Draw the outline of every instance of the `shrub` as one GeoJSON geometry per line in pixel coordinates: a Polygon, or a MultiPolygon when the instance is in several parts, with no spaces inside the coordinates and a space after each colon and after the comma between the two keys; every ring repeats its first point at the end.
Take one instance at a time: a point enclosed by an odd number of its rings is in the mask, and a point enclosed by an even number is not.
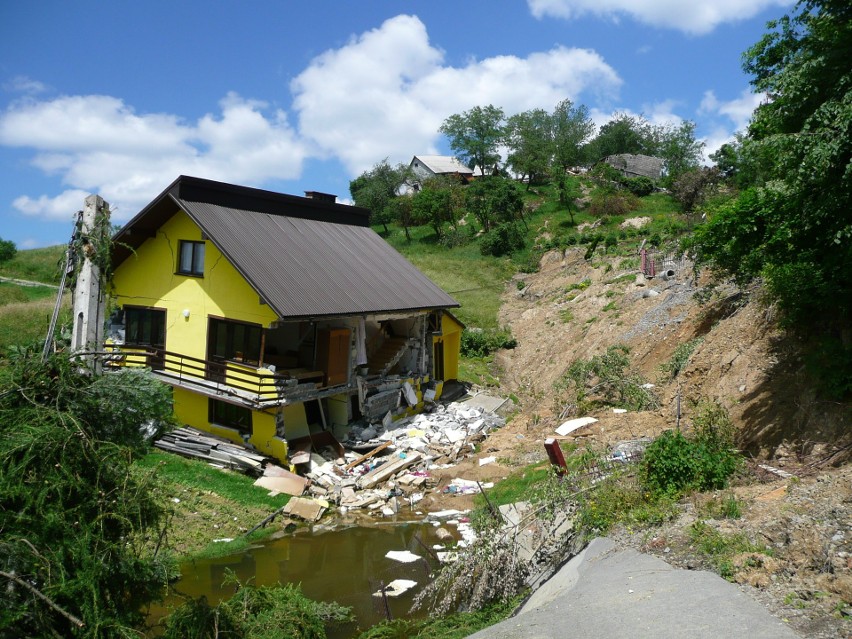
{"type": "Polygon", "coordinates": [[[480,251],[482,255],[489,255],[497,257],[507,255],[525,246],[524,238],[522,234],[514,223],[504,223],[495,227],[483,236],[480,242],[480,251]]]}
{"type": "Polygon", "coordinates": [[[518,344],[507,329],[484,331],[480,329],[466,329],[462,331],[461,342],[461,354],[466,357],[482,357],[487,355],[495,350],[502,348],[512,349],[518,344]]]}
{"type": "Polygon", "coordinates": [[[0,238],[0,263],[8,261],[14,258],[17,253],[17,248],[14,242],[0,238]]]}
{"type": "Polygon", "coordinates": [[[677,346],[671,358],[659,367],[665,375],[665,381],[674,379],[679,373],[685,367],[694,351],[703,341],[703,337],[697,337],[677,346]]]}
{"type": "Polygon", "coordinates": [[[445,231],[440,240],[440,244],[447,248],[452,248],[465,245],[471,240],[473,231],[472,227],[468,226],[459,226],[445,231]]]}
{"type": "Polygon", "coordinates": [[[597,217],[610,216],[623,216],[634,210],[638,209],[640,205],[637,197],[631,193],[624,191],[617,191],[615,192],[597,192],[593,197],[589,212],[597,217]]]}
{"type": "Polygon", "coordinates": [[[655,187],[653,181],[649,178],[641,176],[634,178],[625,178],[620,182],[634,195],[640,197],[646,196],[652,193],[655,187]]]}
{"type": "Polygon", "coordinates": [[[715,490],[724,488],[739,465],[741,457],[733,448],[733,425],[724,408],[714,402],[702,402],[696,408],[693,434],[689,438],[679,431],[667,431],[648,446],[643,462],[644,483],[653,491],[671,495],[678,495],[691,490],[715,490]]]}
{"type": "Polygon", "coordinates": [[[637,374],[630,370],[629,349],[623,345],[616,345],[608,348],[605,354],[595,356],[588,360],[577,360],[568,369],[557,386],[567,388],[574,395],[568,400],[575,404],[578,413],[583,413],[597,405],[616,406],[638,411],[658,406],[657,400],[650,390],[643,387],[644,380],[637,374]]]}
{"type": "Polygon", "coordinates": [[[350,610],[335,603],[315,602],[305,597],[298,585],[290,584],[275,587],[244,585],[237,584],[238,590],[234,596],[214,607],[209,605],[206,598],[192,599],[178,608],[167,617],[164,639],[202,638],[223,636],[247,639],[260,639],[276,637],[286,637],[294,639],[326,639],[325,623],[338,623],[352,619],[350,610]]]}

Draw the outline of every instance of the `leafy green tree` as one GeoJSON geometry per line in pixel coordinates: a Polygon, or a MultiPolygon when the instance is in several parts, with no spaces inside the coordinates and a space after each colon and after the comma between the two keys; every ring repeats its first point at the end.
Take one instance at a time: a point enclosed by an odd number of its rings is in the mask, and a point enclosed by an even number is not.
{"type": "Polygon", "coordinates": [[[769,96],[755,111],[744,146],[750,157],[772,158],[773,163],[762,163],[754,189],[743,193],[737,202],[720,210],[698,237],[704,258],[742,281],[761,274],[788,323],[806,335],[817,336],[827,358],[818,364],[827,386],[840,395],[852,392],[852,261],[852,63],[852,7],[846,0],[807,0],[798,4],[793,14],[768,24],[769,32],[745,54],[744,69],[753,75],[753,88],[769,96]]]}
{"type": "Polygon", "coordinates": [[[17,250],[15,243],[9,240],[4,240],[0,237],[0,263],[10,260],[15,257],[17,250]]]}
{"type": "Polygon", "coordinates": [[[701,163],[702,154],[704,143],[695,139],[695,123],[691,121],[684,121],[677,125],[662,125],[654,128],[654,137],[658,140],[655,152],[650,154],[660,157],[664,160],[664,168],[668,184],[678,178],[681,174],[699,167],[701,163]]]}
{"type": "Polygon", "coordinates": [[[391,166],[386,158],[350,182],[350,192],[356,205],[369,209],[372,213],[372,223],[383,225],[385,234],[388,232],[387,224],[395,221],[395,210],[393,202],[398,197],[400,189],[408,182],[411,176],[409,166],[402,164],[391,166]]]}
{"type": "Polygon", "coordinates": [[[452,114],[442,124],[438,131],[448,138],[451,148],[460,160],[471,168],[478,167],[484,173],[496,168],[500,160],[498,149],[504,137],[503,127],[505,115],[502,109],[491,105],[483,107],[477,106],[460,114],[452,114]]]}
{"type": "Polygon", "coordinates": [[[552,122],[553,140],[554,165],[560,168],[563,172],[569,168],[581,164],[585,158],[584,150],[585,145],[594,133],[595,126],[589,115],[587,106],[581,105],[574,105],[572,101],[566,99],[557,104],[551,117],[552,122]]]}
{"type": "Polygon", "coordinates": [[[508,164],[516,174],[528,179],[528,185],[539,182],[549,171],[553,154],[552,118],[544,109],[534,109],[509,117],[506,123],[504,141],[509,150],[507,160],[508,164]]]}
{"type": "Polygon", "coordinates": [[[450,178],[435,177],[424,181],[420,190],[411,197],[411,219],[420,224],[428,224],[434,229],[439,239],[444,236],[444,225],[447,224],[456,229],[458,218],[463,202],[464,195],[460,183],[450,178]]]}
{"type": "Polygon", "coordinates": [[[608,122],[601,126],[596,137],[588,143],[585,149],[589,160],[594,163],[612,155],[621,154],[652,154],[651,125],[642,118],[623,113],[618,113],[608,122]]]}
{"type": "Polygon", "coordinates": [[[465,205],[467,210],[473,213],[482,226],[484,231],[488,232],[495,223],[523,221],[523,200],[520,190],[515,182],[498,176],[486,176],[476,180],[465,188],[465,205]]]}
{"type": "Polygon", "coordinates": [[[168,420],[171,414],[170,391],[142,371],[127,371],[104,376],[82,373],[77,364],[58,354],[46,362],[29,350],[8,371],[9,378],[0,391],[0,456],[3,460],[0,492],[0,637],[75,637],[98,638],[137,636],[145,617],[143,606],[160,598],[172,572],[171,564],[157,552],[165,518],[164,508],[156,497],[153,477],[131,466],[132,459],[143,448],[139,428],[150,420],[168,420]]]}
{"type": "Polygon", "coordinates": [[[716,168],[703,167],[682,173],[673,183],[671,187],[671,194],[681,205],[684,212],[688,215],[692,214],[709,196],[713,192],[720,180],[720,171],[716,168]]]}

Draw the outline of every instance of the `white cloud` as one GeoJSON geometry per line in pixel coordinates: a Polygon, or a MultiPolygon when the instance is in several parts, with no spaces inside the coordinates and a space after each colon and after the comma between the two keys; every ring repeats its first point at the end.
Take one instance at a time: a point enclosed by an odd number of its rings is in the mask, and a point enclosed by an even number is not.
{"type": "Polygon", "coordinates": [[[702,115],[719,115],[724,116],[733,123],[736,130],[744,129],[748,123],[754,111],[765,98],[765,94],[761,93],[756,94],[745,88],[738,98],[725,102],[719,101],[712,90],[706,91],[700,105],[698,113],[702,115]]]}
{"type": "Polygon", "coordinates": [[[537,18],[549,17],[572,19],[588,14],[617,21],[624,15],[651,26],[670,28],[697,35],[709,33],[720,24],[745,20],[770,7],[784,7],[792,5],[794,0],[694,0],[687,2],[680,0],[528,0],[530,11],[537,18]]]}
{"type": "Polygon", "coordinates": [[[117,220],[127,219],[180,174],[196,175],[214,179],[260,185],[264,180],[294,178],[300,176],[306,152],[281,109],[267,114],[267,104],[246,100],[231,92],[220,103],[220,113],[204,115],[197,123],[188,123],[171,114],[137,114],[120,99],[108,96],[65,96],[42,102],[29,99],[15,103],[0,117],[0,144],[37,149],[31,163],[48,174],[58,175],[70,188],[58,196],[18,197],[13,203],[14,208],[26,214],[52,218],[62,217],[80,209],[85,194],[96,191],[114,206],[117,220]]]}
{"type": "Polygon", "coordinates": [[[34,150],[31,165],[61,181],[65,191],[58,195],[21,195],[12,206],[28,215],[52,218],[72,213],[82,206],[81,194],[97,192],[113,205],[116,221],[127,219],[181,173],[260,187],[267,181],[300,178],[306,158],[338,159],[353,177],[387,156],[392,162],[407,161],[413,153],[437,153],[440,140],[438,128],[446,117],[478,105],[494,104],[505,109],[507,115],[535,107],[551,109],[561,100],[591,94],[612,102],[622,82],[615,70],[594,51],[559,46],[522,57],[508,55],[468,61],[459,67],[446,64],[443,52],[430,42],[425,25],[415,16],[400,15],[318,56],[292,81],[293,113],[299,127],[291,126],[286,111],[229,92],[214,111],[192,122],[172,113],[141,113],[118,97],[105,95],[77,95],[38,99],[30,95],[10,104],[0,115],[0,144],[34,150]]]}
{"type": "Polygon", "coordinates": [[[736,132],[745,129],[754,111],[765,98],[765,94],[761,93],[756,94],[745,88],[738,97],[729,101],[720,101],[712,90],[706,91],[697,112],[705,119],[710,132],[705,138],[705,154],[707,158],[724,144],[732,141],[736,132]]]}
{"type": "Polygon", "coordinates": [[[66,220],[72,220],[77,211],[83,207],[85,198],[90,194],[88,192],[76,189],[69,189],[57,196],[51,197],[43,195],[37,198],[31,198],[27,196],[20,196],[13,201],[13,206],[26,215],[44,217],[51,219],[66,220]]]}
{"type": "Polygon", "coordinates": [[[18,75],[3,84],[3,89],[8,92],[19,93],[29,95],[33,95],[43,93],[47,91],[48,87],[43,83],[23,75],[18,75]]]}
{"type": "Polygon", "coordinates": [[[30,237],[23,240],[17,243],[17,248],[23,250],[37,248],[42,246],[42,242],[35,238],[30,237]]]}
{"type": "Polygon", "coordinates": [[[417,17],[401,15],[386,21],[379,27],[351,40],[345,46],[319,55],[291,84],[301,135],[316,145],[320,153],[338,156],[350,172],[357,174],[388,155],[393,162],[407,160],[415,153],[435,153],[439,137],[436,131],[447,116],[481,105],[492,104],[502,107],[509,114],[535,107],[551,109],[563,98],[576,99],[581,92],[593,92],[613,96],[622,82],[616,73],[595,51],[558,47],[522,58],[514,56],[497,56],[455,67],[445,65],[442,51],[430,44],[426,28],[417,17]]]}

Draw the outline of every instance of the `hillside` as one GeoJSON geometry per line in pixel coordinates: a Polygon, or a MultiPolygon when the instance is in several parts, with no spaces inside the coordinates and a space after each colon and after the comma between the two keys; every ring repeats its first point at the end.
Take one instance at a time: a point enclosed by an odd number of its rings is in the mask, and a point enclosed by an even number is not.
{"type": "MultiPolygon", "coordinates": [[[[626,440],[653,437],[675,426],[679,395],[682,427],[688,432],[697,401],[716,400],[732,417],[740,447],[752,461],[730,491],[696,495],[678,504],[679,516],[659,527],[638,532],[627,529],[614,531],[618,539],[686,567],[710,567],[754,589],[753,593],[804,636],[820,639],[852,633],[852,468],[847,463],[852,455],[848,404],[821,400],[807,374],[800,342],[777,327],[775,308],[763,304],[760,287],[746,292],[696,273],[688,262],[678,266],[671,277],[640,277],[638,247],[643,243],[672,245],[687,226],[670,199],[661,193],[642,198],[633,213],[595,218],[583,207],[571,214],[555,204],[548,188],[527,193],[526,247],[508,257],[481,256],[474,223],[463,219],[458,224],[467,241],[443,246],[427,227],[412,229],[412,242],[406,241],[402,230],[392,225],[387,239],[463,304],[457,315],[470,327],[492,333],[509,330],[517,346],[463,359],[462,375],[478,387],[516,400],[517,408],[506,427],[490,436],[476,457],[437,474],[440,486],[455,477],[497,481],[546,459],[543,443],[565,419],[590,414],[599,421],[567,438],[572,444],[600,451],[626,440]],[[650,384],[659,407],[639,412],[615,413],[608,407],[580,408],[560,380],[572,363],[603,353],[616,344],[628,347],[631,366],[650,384]],[[771,560],[736,551],[722,561],[703,546],[711,532],[717,545],[742,541],[771,547],[771,560]],[[731,500],[741,510],[739,518],[719,516],[720,505],[731,500]],[[495,456],[496,462],[479,467],[478,457],[495,456]],[[758,463],[767,464],[785,476],[758,468],[758,463]]],[[[0,302],[1,351],[11,341],[36,330],[33,339],[42,335],[52,303],[51,296],[28,302],[17,289],[0,302]]],[[[50,272],[60,251],[48,250],[33,254],[23,250],[18,256],[29,273],[50,272]]],[[[424,509],[473,507],[473,497],[435,494],[424,499],[424,509]]],[[[10,274],[25,275],[23,265],[10,274]]]]}
{"type": "MultiPolygon", "coordinates": [[[[737,430],[739,444],[751,462],[729,491],[696,495],[678,505],[679,516],[665,524],[640,531],[622,528],[613,532],[622,544],[635,546],[686,568],[710,568],[751,589],[753,595],[805,637],[832,638],[852,633],[852,528],[852,467],[845,465],[852,451],[848,405],[819,400],[804,369],[796,340],[777,328],[772,308],[762,305],[759,290],[743,291],[720,284],[711,294],[706,273],[696,281],[688,263],[670,279],[637,277],[636,261],[622,256],[596,255],[592,261],[584,259],[584,249],[546,252],[537,273],[516,274],[503,291],[500,324],[511,327],[518,346],[496,354],[494,375],[501,380],[500,392],[518,399],[520,407],[505,429],[490,437],[477,457],[494,456],[498,462],[480,467],[473,458],[445,475],[492,482],[547,458],[542,444],[564,420],[580,415],[557,382],[572,362],[599,354],[616,343],[629,346],[631,362],[659,398],[659,409],[615,414],[609,407],[590,411],[599,421],[565,440],[600,451],[619,442],[654,436],[676,426],[677,394],[681,394],[681,428],[689,431],[696,401],[713,398],[727,409],[737,430]],[[692,341],[694,349],[674,378],[662,369],[670,368],[677,348],[692,341]],[[736,503],[738,518],[719,515],[723,503],[736,503]],[[770,558],[747,551],[752,547],[769,548],[770,558]],[[761,462],[785,475],[760,469],[761,462]]],[[[429,507],[463,507],[462,501],[438,497],[429,507]]]]}

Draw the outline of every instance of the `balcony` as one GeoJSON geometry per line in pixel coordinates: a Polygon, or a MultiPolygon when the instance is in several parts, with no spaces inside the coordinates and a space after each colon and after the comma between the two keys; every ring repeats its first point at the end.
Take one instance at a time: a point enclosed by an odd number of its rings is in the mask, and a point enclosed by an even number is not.
{"type": "Polygon", "coordinates": [[[346,384],[329,387],[324,386],[325,374],[321,371],[313,371],[299,368],[273,372],[267,369],[229,360],[225,361],[205,360],[156,348],[121,345],[116,345],[111,350],[93,353],[103,363],[104,368],[141,367],[150,368],[154,375],[169,385],[189,389],[218,399],[229,398],[257,409],[281,405],[294,401],[303,401],[346,392],[350,389],[346,384]]]}

